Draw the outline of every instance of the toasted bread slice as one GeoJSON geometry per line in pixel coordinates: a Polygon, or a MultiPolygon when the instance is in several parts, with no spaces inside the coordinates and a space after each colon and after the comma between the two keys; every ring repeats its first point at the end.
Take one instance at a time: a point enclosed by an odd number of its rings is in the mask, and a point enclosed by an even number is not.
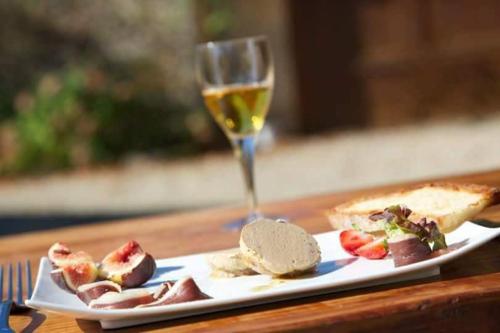
{"type": "Polygon", "coordinates": [[[430,183],[388,194],[358,199],[339,205],[328,212],[329,221],[335,229],[350,229],[355,225],[366,232],[374,232],[380,230],[380,223],[375,223],[368,218],[371,214],[382,211],[387,207],[394,205],[404,205],[413,210],[410,219],[416,221],[423,217],[436,221],[441,231],[446,232],[451,231],[489,206],[500,203],[500,189],[482,185],[443,183],[430,183]]]}

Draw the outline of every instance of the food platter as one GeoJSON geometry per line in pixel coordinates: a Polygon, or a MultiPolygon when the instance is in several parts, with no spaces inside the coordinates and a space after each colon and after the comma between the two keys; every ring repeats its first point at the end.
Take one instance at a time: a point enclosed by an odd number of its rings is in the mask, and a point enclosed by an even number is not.
{"type": "Polygon", "coordinates": [[[212,276],[212,272],[206,261],[206,253],[158,260],[155,275],[143,286],[154,289],[164,280],[177,280],[187,276],[192,276],[202,291],[211,296],[211,299],[146,308],[120,309],[90,309],[74,295],[60,288],[51,278],[50,273],[52,269],[50,261],[46,258],[41,259],[37,280],[33,295],[26,303],[31,307],[60,313],[77,318],[100,321],[103,328],[107,329],[123,327],[213,312],[322,294],[332,293],[332,297],[339,291],[421,278],[438,274],[440,266],[459,257],[494,238],[500,234],[500,229],[482,227],[471,222],[465,222],[457,229],[445,235],[451,251],[436,257],[402,267],[395,267],[393,259],[389,256],[382,260],[371,260],[352,256],[343,251],[339,242],[339,231],[332,231],[314,236],[319,244],[322,259],[314,273],[293,279],[279,279],[264,275],[243,276],[234,278],[217,278],[212,276]]]}

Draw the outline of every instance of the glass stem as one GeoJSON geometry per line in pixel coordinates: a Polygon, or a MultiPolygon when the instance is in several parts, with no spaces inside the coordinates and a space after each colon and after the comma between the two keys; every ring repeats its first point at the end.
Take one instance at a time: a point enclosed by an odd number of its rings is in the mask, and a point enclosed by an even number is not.
{"type": "Polygon", "coordinates": [[[254,180],[254,166],[255,144],[255,136],[248,136],[241,138],[235,138],[231,139],[231,144],[232,142],[234,152],[240,163],[242,170],[246,188],[246,194],[248,203],[249,213],[248,219],[251,219],[259,216],[257,199],[254,180]]]}

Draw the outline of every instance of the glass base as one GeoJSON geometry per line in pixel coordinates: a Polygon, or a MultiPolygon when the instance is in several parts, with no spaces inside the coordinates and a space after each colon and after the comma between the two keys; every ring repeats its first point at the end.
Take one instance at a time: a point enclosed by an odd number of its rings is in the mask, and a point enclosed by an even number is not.
{"type": "Polygon", "coordinates": [[[249,214],[247,217],[232,221],[223,225],[223,229],[226,231],[241,231],[242,228],[246,225],[260,218],[264,218],[283,221],[284,222],[288,222],[288,218],[281,216],[267,215],[263,215],[259,213],[252,213],[254,214],[249,214]]]}

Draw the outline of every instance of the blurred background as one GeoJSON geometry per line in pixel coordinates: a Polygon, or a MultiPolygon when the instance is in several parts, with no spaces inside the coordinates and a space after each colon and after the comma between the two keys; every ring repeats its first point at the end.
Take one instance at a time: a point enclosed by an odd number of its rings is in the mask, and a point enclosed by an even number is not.
{"type": "Polygon", "coordinates": [[[410,180],[500,168],[500,2],[492,0],[381,0],[377,1],[221,0],[38,0],[0,1],[0,235],[124,217],[226,205],[243,205],[243,181],[226,139],[205,110],[194,76],[194,47],[198,42],[256,35],[268,35],[274,55],[276,77],[275,90],[267,124],[260,138],[256,169],[258,196],[264,202],[410,180]]]}

